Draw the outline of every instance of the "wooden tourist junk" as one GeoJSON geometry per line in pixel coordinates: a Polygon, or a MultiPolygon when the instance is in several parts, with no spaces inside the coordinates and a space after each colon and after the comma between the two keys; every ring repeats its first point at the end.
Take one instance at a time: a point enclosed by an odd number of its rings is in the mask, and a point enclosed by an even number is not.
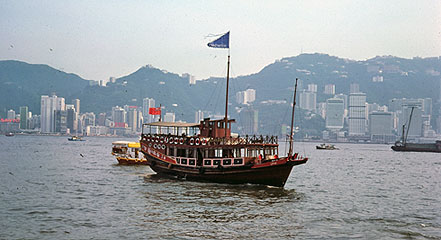
{"type": "MultiPolygon", "coordinates": [[[[274,136],[247,136],[243,137],[235,136],[231,133],[231,125],[236,120],[227,118],[228,108],[228,93],[230,57],[228,53],[225,115],[224,119],[214,120],[207,118],[199,123],[156,122],[143,125],[142,137],[140,141],[142,150],[151,169],[159,174],[190,180],[237,184],[249,183],[283,187],[287,180],[293,167],[307,162],[308,158],[301,156],[297,153],[293,153],[293,134],[294,114],[297,84],[296,80],[292,113],[291,130],[289,137],[289,151],[286,157],[278,157],[278,138],[274,136]]],[[[223,43],[218,41],[229,37],[229,32],[211,43],[223,43]]],[[[220,46],[228,46],[228,42],[224,43],[220,46]]]]}

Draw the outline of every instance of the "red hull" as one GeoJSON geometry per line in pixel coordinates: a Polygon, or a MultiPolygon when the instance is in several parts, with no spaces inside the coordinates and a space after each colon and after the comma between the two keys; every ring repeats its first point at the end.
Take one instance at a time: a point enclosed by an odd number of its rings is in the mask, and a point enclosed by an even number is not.
{"type": "Polygon", "coordinates": [[[246,183],[268,185],[270,186],[283,187],[287,180],[293,167],[297,165],[306,163],[307,158],[299,160],[287,160],[286,158],[264,163],[260,165],[254,165],[226,168],[214,168],[190,167],[182,166],[165,162],[153,156],[147,154],[148,164],[156,173],[188,180],[235,184],[242,184],[246,183]]]}

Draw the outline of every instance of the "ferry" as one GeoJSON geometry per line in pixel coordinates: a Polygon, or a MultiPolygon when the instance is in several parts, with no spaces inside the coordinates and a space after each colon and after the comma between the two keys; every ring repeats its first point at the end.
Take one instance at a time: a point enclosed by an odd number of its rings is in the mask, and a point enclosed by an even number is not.
{"type": "Polygon", "coordinates": [[[117,141],[112,143],[112,155],[114,155],[119,163],[119,164],[126,165],[145,165],[147,164],[147,160],[145,159],[143,154],[140,150],[140,143],[138,142],[121,141],[117,141]]]}

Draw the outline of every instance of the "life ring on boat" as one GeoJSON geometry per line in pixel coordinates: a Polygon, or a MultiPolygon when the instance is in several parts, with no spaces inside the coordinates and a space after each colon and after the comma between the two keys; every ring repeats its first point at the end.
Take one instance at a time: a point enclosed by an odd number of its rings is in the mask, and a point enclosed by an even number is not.
{"type": "Polygon", "coordinates": [[[189,140],[190,144],[190,145],[194,145],[195,141],[195,139],[194,138],[190,138],[190,142],[189,140]]]}
{"type": "Polygon", "coordinates": [[[154,143],[153,148],[157,149],[157,144],[155,144],[154,143]]]}
{"type": "Polygon", "coordinates": [[[201,141],[202,146],[203,145],[206,145],[207,143],[207,139],[205,138],[204,137],[201,141]]]}
{"type": "Polygon", "coordinates": [[[174,140],[174,144],[177,145],[179,141],[178,137],[175,137],[174,140]]]}
{"type": "Polygon", "coordinates": [[[164,144],[160,147],[164,150],[165,150],[166,146],[164,144]]]}
{"type": "Polygon", "coordinates": [[[179,138],[179,143],[181,146],[184,142],[184,139],[182,138],[183,137],[179,138]]]}
{"type": "Polygon", "coordinates": [[[160,143],[163,143],[164,141],[164,137],[162,136],[161,135],[159,139],[160,143]]]}
{"type": "Polygon", "coordinates": [[[197,138],[195,140],[195,145],[200,145],[200,140],[201,139],[197,138]]]}
{"type": "Polygon", "coordinates": [[[164,142],[168,144],[169,142],[169,138],[168,137],[164,137],[164,142]]]}

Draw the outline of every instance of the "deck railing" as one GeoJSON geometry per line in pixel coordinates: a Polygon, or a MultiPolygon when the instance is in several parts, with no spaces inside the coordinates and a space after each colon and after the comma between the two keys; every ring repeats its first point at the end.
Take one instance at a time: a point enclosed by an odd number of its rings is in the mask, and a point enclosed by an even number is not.
{"type": "Polygon", "coordinates": [[[188,136],[184,134],[179,136],[170,134],[142,134],[142,141],[179,145],[206,145],[210,146],[229,145],[235,145],[258,144],[278,144],[278,136],[267,136],[259,135],[261,136],[251,135],[245,135],[244,137],[238,136],[239,137],[217,138],[211,138],[196,136],[188,136]]]}

